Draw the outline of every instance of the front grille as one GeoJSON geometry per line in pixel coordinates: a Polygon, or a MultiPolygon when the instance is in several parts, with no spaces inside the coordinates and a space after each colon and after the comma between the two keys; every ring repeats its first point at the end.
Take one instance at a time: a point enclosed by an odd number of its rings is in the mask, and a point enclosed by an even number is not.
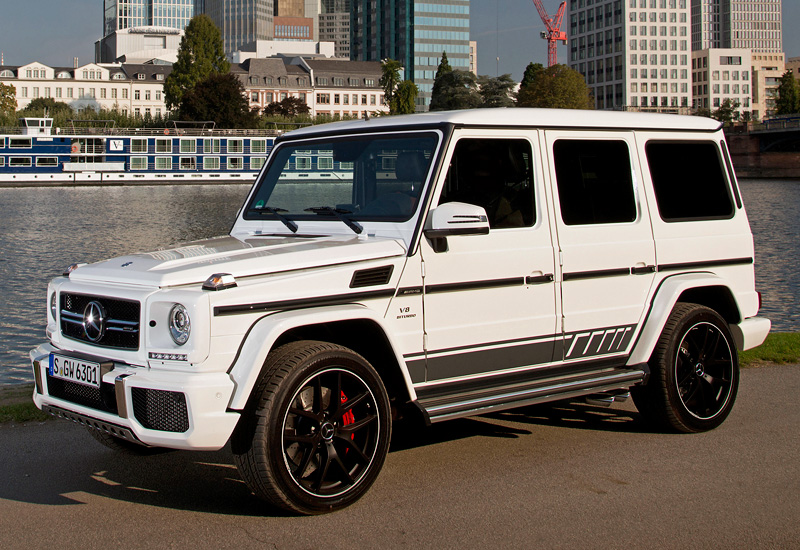
{"type": "Polygon", "coordinates": [[[135,301],[68,293],[62,293],[60,300],[61,333],[66,337],[85,342],[101,347],[131,350],[139,349],[140,317],[140,303],[135,301]],[[92,333],[93,340],[84,326],[84,318],[87,307],[93,302],[99,304],[105,313],[103,328],[98,337],[97,333],[92,333]]]}
{"type": "Polygon", "coordinates": [[[131,389],[134,415],[139,423],[146,428],[156,430],[181,433],[186,432],[189,428],[187,405],[184,393],[135,387],[134,387],[131,389]]]}
{"type": "Polygon", "coordinates": [[[83,406],[114,414],[118,413],[114,384],[102,383],[99,389],[94,387],[52,377],[48,373],[46,376],[48,391],[49,395],[61,399],[83,406]]]}

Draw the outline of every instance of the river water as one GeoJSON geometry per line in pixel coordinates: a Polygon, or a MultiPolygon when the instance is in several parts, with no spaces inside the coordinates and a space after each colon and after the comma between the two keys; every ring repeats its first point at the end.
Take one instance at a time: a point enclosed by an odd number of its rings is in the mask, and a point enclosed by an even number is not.
{"type": "MultiPolygon", "coordinates": [[[[249,189],[249,185],[151,186],[48,188],[0,188],[0,286],[0,384],[32,381],[27,352],[43,340],[47,282],[71,263],[90,262],[134,252],[151,250],[173,244],[227,233],[249,189]]],[[[761,314],[773,320],[773,331],[800,331],[800,312],[796,306],[800,288],[800,181],[770,180],[744,180],[740,183],[755,239],[757,288],[764,294],[761,314]]]]}

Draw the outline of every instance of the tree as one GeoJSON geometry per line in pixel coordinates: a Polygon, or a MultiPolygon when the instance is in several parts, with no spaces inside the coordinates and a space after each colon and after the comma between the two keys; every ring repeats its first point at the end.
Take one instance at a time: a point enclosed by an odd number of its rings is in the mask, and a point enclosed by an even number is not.
{"type": "Polygon", "coordinates": [[[777,90],[776,111],[776,115],[786,115],[800,112],[800,91],[792,71],[786,71],[780,79],[780,83],[777,90]]]}
{"type": "Polygon", "coordinates": [[[14,86],[0,83],[0,119],[4,119],[13,120],[17,107],[16,94],[16,90],[14,86]]]}
{"type": "Polygon", "coordinates": [[[287,97],[279,102],[271,103],[265,107],[263,113],[264,115],[273,116],[296,117],[296,116],[309,113],[310,109],[306,103],[299,98],[295,97],[287,97]]]}
{"type": "Polygon", "coordinates": [[[729,98],[725,98],[722,102],[719,108],[715,110],[711,113],[711,117],[724,123],[730,123],[739,117],[738,109],[740,105],[738,101],[732,100],[729,98]]]}
{"type": "MultiPolygon", "coordinates": [[[[391,59],[384,59],[381,63],[382,75],[379,81],[380,86],[384,89],[385,101],[389,106],[391,111],[395,91],[401,80],[400,71],[403,67],[399,61],[391,59]]],[[[392,109],[391,114],[396,114],[392,109]]]]}
{"type": "Polygon", "coordinates": [[[44,116],[46,112],[48,116],[55,118],[60,117],[69,118],[74,116],[74,109],[64,102],[59,102],[52,98],[40,98],[33,99],[23,111],[28,116],[44,116]]]}
{"type": "Polygon", "coordinates": [[[413,114],[416,110],[416,99],[419,93],[416,85],[410,80],[404,80],[398,84],[390,105],[390,112],[393,114],[413,114]]]}
{"type": "Polygon", "coordinates": [[[187,26],[179,47],[177,61],[173,65],[173,70],[166,79],[164,85],[165,102],[168,109],[172,110],[180,106],[183,96],[199,82],[212,75],[227,73],[231,67],[225,56],[222,38],[219,30],[210,18],[203,13],[192,18],[187,26]]]}
{"type": "Polygon", "coordinates": [[[244,94],[244,87],[238,78],[232,73],[212,74],[184,94],[180,107],[180,120],[191,121],[212,120],[219,126],[225,128],[256,128],[257,120],[257,114],[250,110],[248,102],[244,94]]]}
{"type": "Polygon", "coordinates": [[[439,79],[439,85],[440,95],[435,106],[431,105],[430,110],[450,110],[474,108],[478,107],[482,104],[482,99],[477,88],[477,79],[473,73],[467,71],[457,70],[452,70],[441,75],[439,79]]]}
{"type": "Polygon", "coordinates": [[[440,106],[446,101],[442,91],[442,79],[443,75],[452,72],[452,68],[449,63],[446,52],[443,52],[442,57],[438,66],[434,81],[430,106],[430,110],[440,110],[440,106]]]}
{"type": "Polygon", "coordinates": [[[525,70],[520,86],[522,88],[526,87],[532,84],[540,75],[544,73],[545,68],[542,64],[538,63],[529,63],[525,70]]]}
{"type": "Polygon", "coordinates": [[[535,68],[531,71],[532,81],[520,89],[518,94],[517,105],[523,107],[556,108],[569,109],[593,109],[593,99],[582,75],[578,72],[562,64],[558,64],[539,71],[535,68]]]}
{"type": "Polygon", "coordinates": [[[479,92],[482,98],[482,103],[481,107],[487,108],[508,107],[514,107],[515,103],[513,90],[516,84],[509,73],[496,77],[481,76],[478,81],[480,85],[479,92]]]}

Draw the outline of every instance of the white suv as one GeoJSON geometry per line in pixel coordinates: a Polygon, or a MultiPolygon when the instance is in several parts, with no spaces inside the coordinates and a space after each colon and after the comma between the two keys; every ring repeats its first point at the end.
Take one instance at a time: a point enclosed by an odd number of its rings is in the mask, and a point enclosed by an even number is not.
{"type": "Polygon", "coordinates": [[[279,139],[228,236],[72,268],[48,286],[47,342],[30,352],[36,383],[34,402],[45,411],[86,425],[98,439],[117,449],[145,452],[154,448],[219,449],[230,440],[240,473],[253,492],[279,506],[302,513],[328,512],[356,501],[376,479],[389,447],[393,419],[405,415],[429,423],[535,403],[581,397],[607,403],[630,394],[643,415],[663,428],[692,433],[717,427],[731,411],[738,386],[738,350],[760,345],[769,331],[770,321],[757,317],[760,297],[754,288],[753,241],[722,132],[717,123],[704,118],[563,110],[490,109],[426,114],[339,123],[298,130],[279,139]]]}

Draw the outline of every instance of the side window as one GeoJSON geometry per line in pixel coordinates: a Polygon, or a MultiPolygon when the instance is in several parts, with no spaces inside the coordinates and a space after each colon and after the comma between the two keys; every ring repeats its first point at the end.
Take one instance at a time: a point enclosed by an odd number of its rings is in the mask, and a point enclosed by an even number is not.
{"type": "Polygon", "coordinates": [[[733,215],[733,205],[720,156],[715,143],[709,141],[703,142],[651,141],[646,144],[645,149],[660,216],[666,222],[729,218],[733,215]]]}
{"type": "Polygon", "coordinates": [[[534,191],[532,165],[533,158],[530,143],[523,139],[488,139],[461,139],[456,145],[439,203],[454,202],[463,202],[483,207],[487,211],[491,229],[532,226],[535,222],[534,191]]]}
{"type": "Polygon", "coordinates": [[[557,183],[562,220],[568,225],[583,225],[621,223],[635,222],[637,211],[632,180],[632,172],[629,149],[626,142],[618,140],[572,140],[562,139],[555,142],[553,148],[557,183]]]}

